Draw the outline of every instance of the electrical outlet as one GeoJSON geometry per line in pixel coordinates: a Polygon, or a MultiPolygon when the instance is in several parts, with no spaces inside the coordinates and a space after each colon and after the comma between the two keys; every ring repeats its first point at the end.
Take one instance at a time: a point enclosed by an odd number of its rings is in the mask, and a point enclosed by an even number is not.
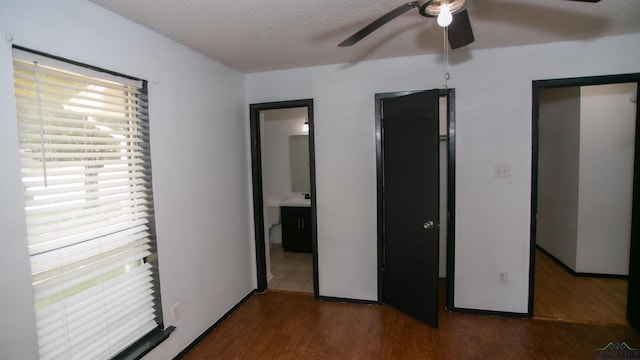
{"type": "Polygon", "coordinates": [[[496,164],[494,167],[494,177],[497,178],[510,178],[511,176],[511,165],[509,164],[496,164]]]}
{"type": "Polygon", "coordinates": [[[499,272],[498,274],[497,283],[500,284],[506,285],[507,284],[508,276],[507,272],[499,272]]]}
{"type": "Polygon", "coordinates": [[[179,303],[175,303],[171,308],[171,315],[173,322],[175,322],[180,319],[180,305],[179,303]]]}

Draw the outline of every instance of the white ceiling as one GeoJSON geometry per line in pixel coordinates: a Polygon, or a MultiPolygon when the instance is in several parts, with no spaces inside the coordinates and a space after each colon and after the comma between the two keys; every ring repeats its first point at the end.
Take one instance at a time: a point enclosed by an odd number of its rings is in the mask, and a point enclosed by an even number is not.
{"type": "MultiPolygon", "coordinates": [[[[390,22],[350,48],[338,48],[337,44],[378,17],[403,4],[402,0],[184,0],[89,0],[245,73],[339,63],[353,63],[365,60],[443,52],[443,31],[436,24],[435,19],[423,18],[415,8],[390,22]]],[[[470,0],[469,11],[476,40],[473,44],[455,51],[573,40],[585,41],[602,36],[630,33],[640,33],[640,0],[604,0],[596,4],[558,0],[470,0]]]]}

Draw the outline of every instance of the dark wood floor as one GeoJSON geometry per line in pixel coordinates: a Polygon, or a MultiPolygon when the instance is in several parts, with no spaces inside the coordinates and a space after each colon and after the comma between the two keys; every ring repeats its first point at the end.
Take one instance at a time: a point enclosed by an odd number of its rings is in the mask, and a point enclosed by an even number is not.
{"type": "Polygon", "coordinates": [[[597,326],[563,322],[457,313],[451,313],[442,308],[440,312],[440,325],[438,329],[431,328],[388,306],[363,305],[315,300],[308,294],[269,291],[251,297],[190,352],[182,358],[188,360],[219,359],[594,359],[594,351],[612,342],[625,342],[633,347],[640,348],[640,333],[628,327],[597,326]]]}
{"type": "Polygon", "coordinates": [[[539,250],[537,250],[536,257],[534,303],[534,313],[535,317],[574,322],[607,325],[618,325],[629,326],[626,317],[626,310],[628,281],[624,279],[584,277],[575,276],[558,264],[549,256],[539,250]]]}

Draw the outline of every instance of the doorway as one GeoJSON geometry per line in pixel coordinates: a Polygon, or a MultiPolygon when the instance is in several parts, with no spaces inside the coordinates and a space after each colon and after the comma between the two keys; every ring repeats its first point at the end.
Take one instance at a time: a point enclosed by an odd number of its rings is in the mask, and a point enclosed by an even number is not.
{"type": "MultiPolygon", "coordinates": [[[[440,253],[436,258],[437,271],[440,279],[434,288],[427,290],[435,293],[437,298],[438,287],[442,288],[446,292],[445,300],[447,308],[453,309],[454,259],[455,219],[455,89],[436,90],[436,104],[439,122],[437,138],[440,156],[438,160],[440,167],[439,171],[440,217],[439,224],[434,224],[440,228],[440,253]]],[[[384,275],[386,256],[385,252],[384,203],[385,194],[384,187],[384,138],[383,108],[382,104],[385,99],[391,99],[421,93],[416,91],[375,94],[376,132],[377,189],[378,211],[378,303],[386,302],[385,293],[384,275]]],[[[437,323],[437,313],[435,319],[437,323]]]]}
{"type": "Polygon", "coordinates": [[[271,279],[271,288],[291,291],[312,292],[317,299],[319,295],[318,286],[315,188],[315,163],[313,113],[313,99],[298,100],[254,104],[250,104],[250,122],[255,236],[258,291],[262,292],[268,290],[271,279]],[[287,283],[281,283],[288,276],[287,283]],[[278,267],[275,274],[272,268],[278,267]]]}
{"type": "Polygon", "coordinates": [[[637,326],[638,281],[637,277],[638,225],[638,180],[639,162],[637,91],[640,74],[620,75],[537,81],[533,81],[531,235],[529,316],[593,323],[626,323],[625,318],[637,326]]]}

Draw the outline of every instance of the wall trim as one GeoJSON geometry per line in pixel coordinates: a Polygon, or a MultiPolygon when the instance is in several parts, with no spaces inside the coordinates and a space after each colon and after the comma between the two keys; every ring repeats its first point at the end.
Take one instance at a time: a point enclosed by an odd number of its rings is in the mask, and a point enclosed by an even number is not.
{"type": "Polygon", "coordinates": [[[593,273],[577,272],[575,271],[565,264],[559,259],[552,254],[547,251],[539,245],[536,244],[536,249],[540,251],[549,257],[557,264],[560,266],[566,271],[572,275],[578,277],[606,278],[615,279],[628,279],[628,275],[610,274],[593,273]]]}
{"type": "Polygon", "coordinates": [[[498,316],[512,318],[527,318],[529,317],[527,313],[511,312],[501,311],[476,309],[464,308],[454,307],[456,308],[448,309],[448,310],[460,313],[475,314],[479,315],[492,316],[498,316]]]}
{"type": "Polygon", "coordinates": [[[337,297],[323,296],[319,296],[319,300],[331,302],[339,302],[355,304],[366,305],[382,305],[382,303],[378,301],[372,300],[364,300],[347,298],[337,297]]]}

